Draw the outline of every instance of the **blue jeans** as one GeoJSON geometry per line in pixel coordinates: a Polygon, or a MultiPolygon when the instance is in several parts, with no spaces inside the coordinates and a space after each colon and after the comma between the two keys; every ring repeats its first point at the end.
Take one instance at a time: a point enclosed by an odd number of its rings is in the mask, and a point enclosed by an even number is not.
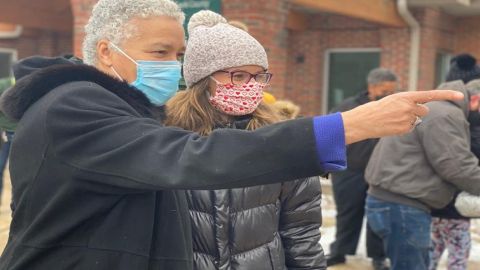
{"type": "Polygon", "coordinates": [[[390,260],[392,270],[428,270],[429,262],[429,251],[431,243],[431,217],[429,213],[420,209],[400,204],[383,201],[368,195],[366,201],[366,208],[367,218],[373,232],[382,238],[387,256],[390,260]]]}

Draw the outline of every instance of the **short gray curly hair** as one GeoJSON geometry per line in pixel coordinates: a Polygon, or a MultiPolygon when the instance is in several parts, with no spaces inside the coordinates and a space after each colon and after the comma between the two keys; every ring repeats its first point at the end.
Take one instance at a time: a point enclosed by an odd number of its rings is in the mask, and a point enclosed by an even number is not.
{"type": "Polygon", "coordinates": [[[394,82],[398,81],[397,77],[394,72],[388,69],[384,68],[377,68],[370,71],[367,78],[367,83],[370,85],[376,85],[385,82],[394,82]]]}
{"type": "Polygon", "coordinates": [[[85,38],[83,44],[83,59],[86,64],[91,65],[95,65],[97,61],[96,53],[96,47],[99,40],[106,39],[111,41],[116,44],[120,44],[124,40],[133,36],[136,30],[129,23],[132,19],[137,17],[144,18],[155,16],[167,16],[176,19],[179,23],[183,24],[185,20],[185,15],[177,4],[171,0],[99,0],[94,7],[90,18],[85,28],[85,38]]]}

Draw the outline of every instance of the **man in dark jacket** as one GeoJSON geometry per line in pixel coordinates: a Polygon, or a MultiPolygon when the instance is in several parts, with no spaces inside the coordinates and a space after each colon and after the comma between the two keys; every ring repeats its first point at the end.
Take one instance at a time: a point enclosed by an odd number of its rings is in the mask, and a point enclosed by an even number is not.
{"type": "Polygon", "coordinates": [[[410,132],[416,116],[425,116],[429,110],[416,104],[439,99],[457,99],[463,97],[460,93],[439,91],[403,94],[340,114],[295,120],[249,132],[238,130],[219,130],[206,137],[176,128],[165,128],[155,118],[157,106],[162,105],[175,92],[180,75],[180,65],[176,59],[182,56],[184,48],[183,13],[172,0],[99,0],[87,25],[83,50],[85,65],[61,58],[34,58],[22,60],[14,69],[17,84],[2,95],[1,108],[11,119],[20,120],[12,146],[10,166],[15,206],[8,243],[0,259],[0,270],[94,269],[101,270],[192,269],[192,243],[188,209],[183,189],[215,189],[240,187],[292,180],[345,168],[345,145],[369,138],[410,132]]]}
{"type": "MultiPolygon", "coordinates": [[[[366,194],[368,186],[364,178],[364,173],[367,163],[378,139],[370,139],[347,146],[347,155],[348,167],[346,171],[332,173],[332,180],[334,197],[337,209],[336,226],[336,236],[335,240],[330,247],[330,254],[327,260],[328,265],[330,266],[346,262],[345,255],[351,254],[355,254],[363,225],[364,217],[364,209],[366,194]]],[[[332,110],[335,112],[347,111],[371,101],[378,100],[397,91],[398,87],[397,78],[393,72],[387,69],[382,68],[378,68],[371,71],[367,78],[368,90],[346,100],[332,110]]],[[[372,263],[375,270],[388,269],[385,265],[385,255],[383,249],[383,244],[381,238],[374,234],[367,223],[366,237],[367,251],[368,257],[373,258],[372,263]]]]}
{"type": "Polygon", "coordinates": [[[465,85],[462,81],[455,81],[441,85],[442,89],[456,89],[465,93],[465,101],[449,102],[432,102],[428,104],[431,112],[412,133],[402,136],[393,136],[380,139],[372,154],[365,173],[365,177],[369,185],[366,207],[368,220],[373,231],[382,237],[393,270],[429,270],[431,242],[431,210],[445,208],[459,191],[466,191],[474,195],[480,195],[480,169],[477,159],[470,149],[470,126],[468,122],[469,108],[470,104],[469,99],[470,94],[479,92],[469,84],[465,85]]]}

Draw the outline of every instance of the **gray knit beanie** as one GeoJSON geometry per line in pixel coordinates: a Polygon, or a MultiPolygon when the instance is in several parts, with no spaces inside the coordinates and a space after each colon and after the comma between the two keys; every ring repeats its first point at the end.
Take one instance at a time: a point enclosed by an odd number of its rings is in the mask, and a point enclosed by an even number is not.
{"type": "Polygon", "coordinates": [[[204,78],[217,71],[234,67],[249,65],[258,65],[268,70],[268,63],[266,51],[259,42],[246,32],[233,26],[229,25],[225,18],[218,14],[211,11],[204,10],[196,13],[191,18],[188,25],[189,38],[184,58],[183,72],[187,86],[190,87],[204,78]]]}

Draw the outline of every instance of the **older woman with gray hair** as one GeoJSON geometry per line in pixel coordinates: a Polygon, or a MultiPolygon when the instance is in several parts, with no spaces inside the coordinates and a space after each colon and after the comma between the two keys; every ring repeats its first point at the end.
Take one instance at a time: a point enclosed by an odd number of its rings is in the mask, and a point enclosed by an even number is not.
{"type": "Polygon", "coordinates": [[[172,0],[99,0],[87,25],[84,52],[86,65],[61,58],[30,58],[22,61],[14,68],[17,84],[2,96],[2,109],[11,118],[20,121],[12,147],[10,168],[15,208],[8,242],[0,261],[0,270],[80,269],[115,270],[192,269],[192,243],[188,210],[183,189],[210,189],[233,188],[287,181],[345,168],[345,145],[368,138],[410,132],[417,117],[427,115],[428,109],[418,104],[432,100],[462,98],[460,93],[445,91],[402,94],[386,98],[345,113],[290,121],[249,132],[241,130],[216,130],[206,137],[177,128],[165,127],[156,118],[158,109],[177,89],[181,66],[177,59],[183,55],[185,35],[182,26],[184,14],[172,0]]]}

